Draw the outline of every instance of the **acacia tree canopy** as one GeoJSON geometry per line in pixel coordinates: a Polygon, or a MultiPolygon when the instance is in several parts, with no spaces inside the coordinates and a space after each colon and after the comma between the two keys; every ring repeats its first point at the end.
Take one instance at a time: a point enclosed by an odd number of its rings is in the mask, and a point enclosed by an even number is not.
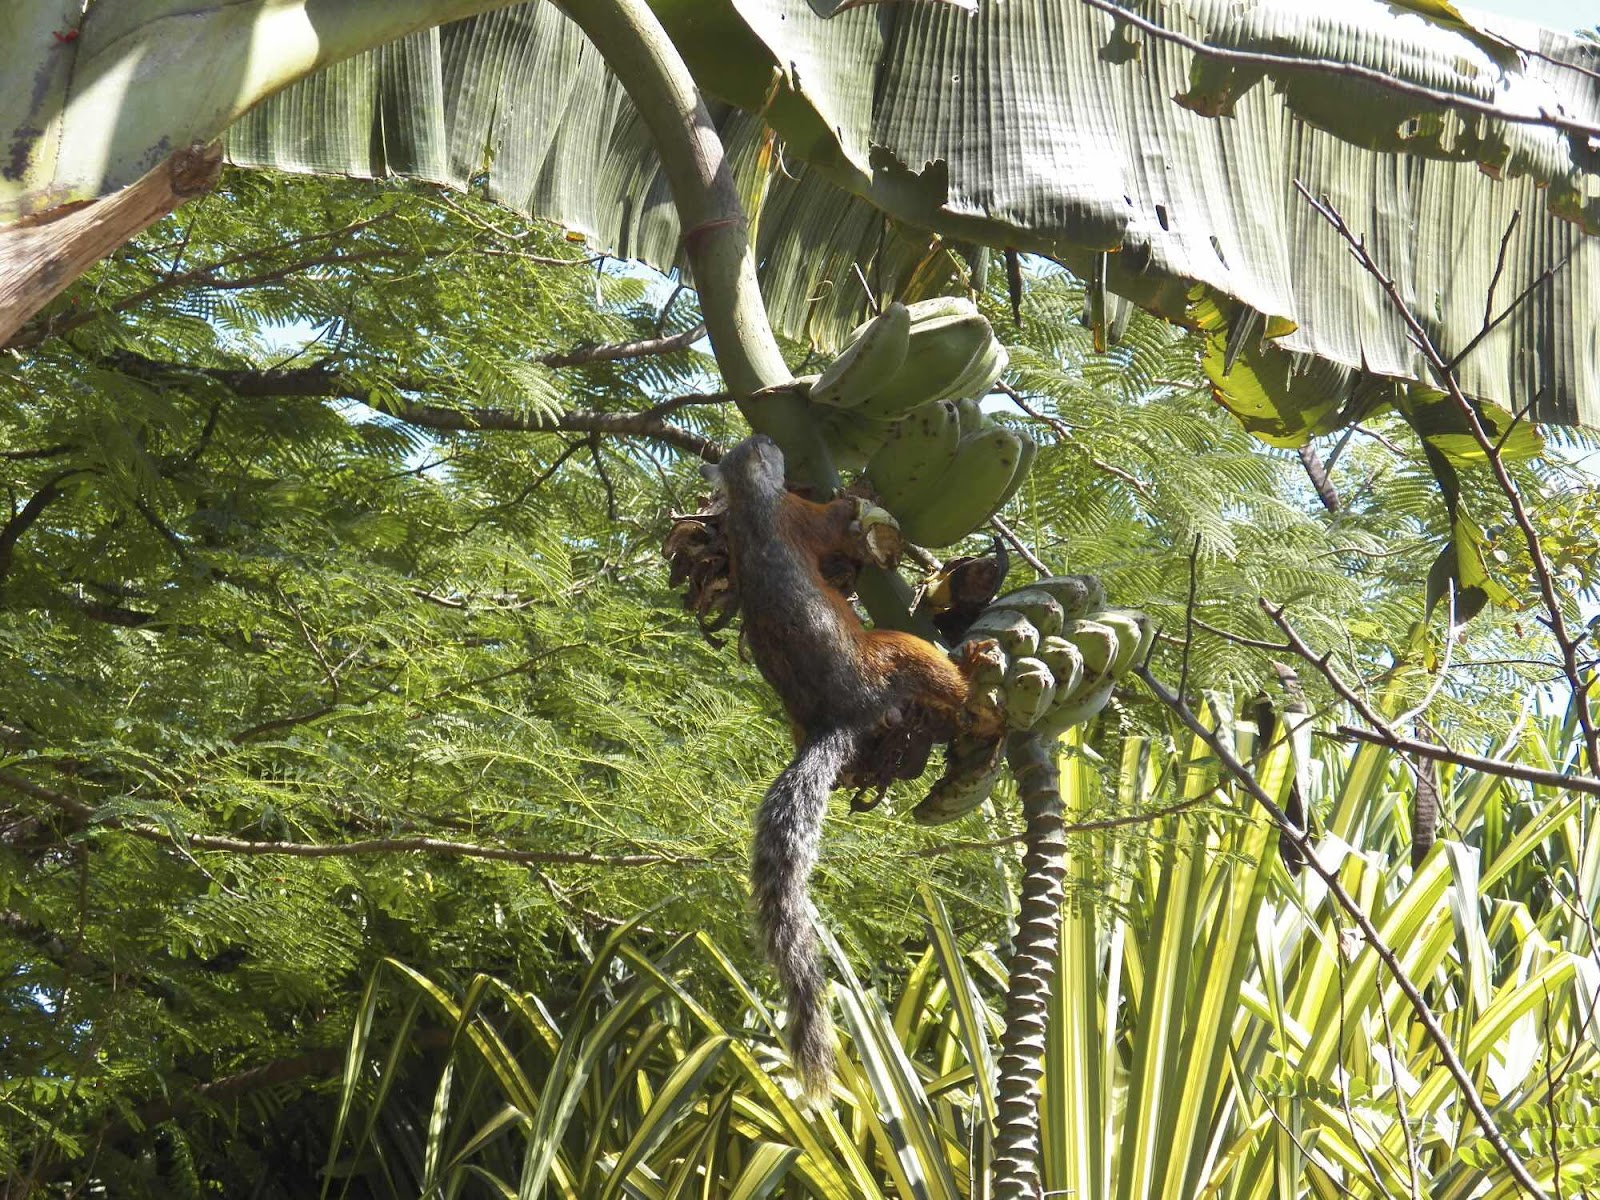
{"type": "MultiPolygon", "coordinates": [[[[229,172],[221,188],[106,260],[47,311],[38,343],[8,358],[0,379],[0,473],[9,503],[0,526],[0,1037],[9,1063],[0,1164],[13,1180],[170,1170],[168,1138],[186,1145],[204,1179],[242,1181],[275,1155],[320,1164],[328,1099],[302,1087],[334,1073],[362,979],[386,955],[445,979],[488,969],[538,991],[570,987],[572,945],[648,908],[660,929],[701,928],[745,956],[743,861],[748,809],[785,756],[787,738],[767,692],[731,647],[704,644],[667,586],[658,547],[669,515],[696,503],[700,449],[741,436],[730,402],[663,404],[718,390],[709,358],[677,335],[698,325],[692,294],[582,251],[485,203],[425,189],[229,172]],[[608,358],[592,346],[657,342],[667,352],[608,358]]],[[[1016,330],[1000,294],[986,301],[1013,354],[1013,380],[1044,450],[1007,518],[1052,568],[1100,572],[1117,600],[1150,609],[1170,634],[1163,662],[1180,654],[1192,577],[1201,621],[1261,639],[1255,595],[1290,601],[1307,632],[1377,662],[1422,613],[1418,580],[1441,535],[1426,468],[1401,431],[1380,424],[1344,448],[1330,470],[1342,508],[1326,513],[1292,454],[1261,449],[1205,396],[1189,342],[1141,317],[1110,359],[1092,355],[1077,283],[1049,271],[1032,279],[1016,330]]],[[[1006,883],[985,843],[1015,834],[1015,813],[929,833],[893,814],[919,794],[909,787],[874,814],[832,820],[819,898],[848,944],[871,951],[915,929],[915,885],[932,884],[968,936],[999,932],[1006,883]]],[[[1484,701],[1518,679],[1536,635],[1498,618],[1483,621],[1436,719],[1483,731],[1512,715],[1484,701]]],[[[1594,562],[1579,482],[1549,463],[1518,468],[1548,511],[1569,516],[1565,563],[1580,577],[1594,562]]],[[[1198,630],[1189,659],[1194,684],[1254,689],[1267,674],[1266,655],[1198,630]]],[[[1157,719],[1132,695],[1097,734],[1109,762],[1121,737],[1157,719]]],[[[1416,668],[1396,684],[1419,694],[1429,678],[1416,668]]],[[[789,344],[790,367],[804,371],[809,350],[789,344]]]]}

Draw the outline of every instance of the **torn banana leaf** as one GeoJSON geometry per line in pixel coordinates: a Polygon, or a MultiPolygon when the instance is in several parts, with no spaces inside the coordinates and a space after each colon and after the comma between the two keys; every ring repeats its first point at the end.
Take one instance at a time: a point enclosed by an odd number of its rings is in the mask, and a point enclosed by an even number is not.
{"type": "MultiPolygon", "coordinates": [[[[1111,340],[1113,295],[1184,322],[1196,289],[1289,330],[1260,344],[1254,375],[1288,411],[1256,415],[1290,435],[1323,419],[1270,387],[1304,372],[1265,366],[1278,353],[1304,354],[1383,380],[1424,378],[1402,323],[1293,186],[1297,180],[1334,206],[1368,244],[1448,357],[1473,344],[1489,307],[1509,314],[1460,364],[1467,393],[1548,423],[1600,423],[1600,176],[1600,54],[1593,43],[1502,18],[1470,18],[1443,0],[1316,5],[1294,0],[1147,0],[1115,16],[1088,0],[870,4],[817,0],[651,0],[709,97],[746,196],[760,198],[757,233],[763,290],[782,331],[830,346],[866,311],[857,266],[880,293],[899,294],[927,258],[892,246],[962,243],[1046,254],[1105,284],[1090,322],[1111,340]],[[1408,92],[1329,72],[1328,63],[1399,80],[1408,92]]],[[[562,223],[599,247],[666,267],[678,262],[679,230],[652,146],[623,88],[554,4],[403,0],[380,6],[283,0],[204,6],[172,0],[131,0],[86,6],[67,0],[13,0],[1,21],[0,116],[9,152],[0,180],[0,223],[127,186],[176,147],[227,133],[233,161],[302,171],[407,176],[482,190],[508,206],[562,223]]]]}

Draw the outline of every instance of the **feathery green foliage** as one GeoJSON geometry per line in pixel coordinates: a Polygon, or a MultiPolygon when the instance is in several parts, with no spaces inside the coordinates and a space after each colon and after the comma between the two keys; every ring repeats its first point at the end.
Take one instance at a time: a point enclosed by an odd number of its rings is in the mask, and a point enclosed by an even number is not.
{"type": "MultiPolygon", "coordinates": [[[[779,1150],[792,1127],[766,1124],[728,1090],[733,1063],[776,1106],[740,1013],[760,1011],[742,885],[748,811],[788,753],[774,701],[732,647],[702,643],[667,584],[658,548],[669,518],[701,494],[696,457],[742,435],[730,403],[683,403],[648,428],[631,420],[672,396],[715,391],[714,365],[701,349],[555,367],[575,350],[693,329],[693,295],[581,251],[478,200],[419,189],[229,173],[221,189],[127,246],[61,297],[0,367],[0,866],[0,1174],[17,1190],[105,1181],[119,1194],[300,1194],[324,1162],[341,1101],[332,1083],[353,1023],[383,1038],[450,1028],[436,995],[414,1013],[388,989],[360,998],[378,963],[398,961],[455,998],[481,973],[570,1014],[590,952],[621,922],[650,913],[616,952],[636,972],[674,952],[670,930],[698,930],[724,949],[706,995],[704,941],[666,961],[728,1026],[664,1017],[646,1060],[703,1050],[710,1108],[664,1100],[667,1076],[628,1086],[628,1109],[754,1136],[718,1173],[756,1195],[781,1172],[843,1171],[855,1189],[872,1146],[905,1144],[861,1113],[824,1159],[779,1150]]],[[[1028,406],[1059,423],[1011,517],[1051,566],[1102,573],[1118,601],[1158,612],[1168,635],[1157,668],[1177,672],[1195,535],[1199,613],[1216,627],[1262,635],[1255,596],[1288,600],[1306,632],[1374,674],[1406,643],[1443,522],[1420,460],[1399,430],[1350,442],[1332,472],[1347,508],[1324,516],[1285,455],[1257,447],[1199,391],[1192,344],[1141,317],[1108,360],[1089,356],[1069,280],[1033,278],[1011,378],[1028,406]]],[[[927,965],[899,981],[895,948],[921,929],[920,885],[949,909],[946,947],[997,943],[1008,915],[1010,808],[931,833],[895,816],[916,793],[906,785],[872,816],[830,819],[816,891],[827,925],[888,989],[939,986],[927,965]]],[[[862,1098],[899,1078],[905,1112],[956,1094],[972,1028],[938,1038],[939,1074],[912,1087],[876,1016],[846,1012],[858,1043],[874,1030],[885,1055],[849,1085],[862,1098]]],[[[1554,466],[1522,466],[1579,587],[1593,584],[1589,510],[1554,466]]],[[[1433,717],[1472,731],[1509,728],[1515,706],[1483,703],[1523,668],[1461,666],[1433,717]]],[[[1197,630],[1189,660],[1195,686],[1255,688],[1266,656],[1197,630]]],[[[1480,620],[1455,660],[1539,658],[1534,626],[1480,620]]],[[[1127,739],[1165,726],[1133,693],[1093,734],[1090,763],[1120,763],[1127,739]]],[[[1107,773],[1084,800],[1097,815],[1135,815],[1148,801],[1107,773]]],[[[684,1150],[672,1131],[634,1147],[645,1166],[684,1150]]],[[[550,1176],[573,1188],[584,1152],[564,1143],[550,1176]]],[[[958,1187],[973,1153],[940,1117],[958,1187]]],[[[1510,538],[1490,528],[1510,580],[1525,570],[1510,538]]],[[[432,1094],[399,1122],[402,1133],[428,1127],[432,1094]]],[[[1414,653],[1395,695],[1426,688],[1414,653]]],[[[527,1036],[549,1046],[558,1027],[541,1016],[527,1036]]],[[[462,1068],[458,1097],[489,1088],[462,1068]]],[[[1118,878],[1094,878],[1084,894],[1110,895],[1118,878]]],[[[528,1133],[507,1116],[494,1145],[528,1133]]],[[[1144,825],[1118,836],[1146,848],[1144,825]]]]}
{"type": "MultiPolygon", "coordinates": [[[[1468,1118],[1412,1011],[1316,880],[1289,881],[1272,850],[1272,826],[1238,787],[1220,778],[1208,747],[1187,736],[1173,746],[1130,740],[1116,774],[1120,788],[1145,804],[1171,807],[1155,840],[1084,828],[1071,837],[1076,898],[1065,912],[1042,1101],[1046,1193],[1135,1198],[1460,1197],[1515,1194],[1502,1165],[1468,1118]]],[[[957,935],[939,901],[925,895],[923,942],[863,979],[838,949],[841,1075],[830,1106],[805,1121],[772,1078],[773,1017],[705,935],[619,928],[594,955],[580,996],[558,1008],[481,976],[456,994],[393,962],[373,976],[374,992],[423,1000],[393,1037],[414,1040],[423,1023],[450,1031],[450,1052],[397,1056],[361,1024],[348,1063],[336,1178],[386,1196],[488,1192],[585,1197],[630,1188],[647,1195],[734,1195],[752,1172],[785,1178],[789,1196],[984,1196],[1001,969],[992,946],[957,935]],[[670,1108],[671,1082],[693,1071],[704,1078],[695,1102],[670,1108]]],[[[1536,1180],[1572,1195],[1600,1170],[1600,1043],[1591,1021],[1600,986],[1586,912],[1594,887],[1573,872],[1600,849],[1574,803],[1468,771],[1445,777],[1458,837],[1444,841],[1413,871],[1404,830],[1383,818],[1414,787],[1408,768],[1386,750],[1319,753],[1312,804],[1339,810],[1370,835],[1358,852],[1352,826],[1329,831],[1317,851],[1365,905],[1435,1009],[1536,1180]]],[[[1280,799],[1293,776],[1290,749],[1226,735],[1280,799]]],[[[1065,752],[1063,795],[1075,816],[1096,785],[1082,753],[1065,752]]],[[[1549,718],[1530,731],[1557,762],[1570,755],[1570,730],[1549,718]]]]}

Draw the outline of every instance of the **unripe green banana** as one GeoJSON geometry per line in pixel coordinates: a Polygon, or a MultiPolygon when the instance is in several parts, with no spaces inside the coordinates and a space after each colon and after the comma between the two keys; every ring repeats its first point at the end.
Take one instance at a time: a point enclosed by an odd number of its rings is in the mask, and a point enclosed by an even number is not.
{"type": "Polygon", "coordinates": [[[1044,662],[1034,656],[1013,659],[1007,671],[1004,686],[1007,725],[1015,729],[1027,729],[1048,712],[1056,694],[1056,682],[1053,674],[1044,662]]]}
{"type": "MultiPolygon", "coordinates": [[[[941,318],[974,316],[978,314],[978,308],[971,300],[963,296],[938,296],[905,304],[910,321],[913,326],[941,318]]],[[[845,339],[845,345],[853,342],[863,334],[876,318],[872,318],[851,330],[845,339]]]]}
{"type": "Polygon", "coordinates": [[[909,312],[905,305],[895,302],[884,308],[832,362],[811,389],[810,398],[815,403],[842,408],[858,408],[891,380],[904,366],[910,343],[909,336],[911,325],[909,312]]]}
{"type": "Polygon", "coordinates": [[[1029,588],[1036,588],[1048,591],[1060,601],[1068,621],[1085,617],[1104,607],[1106,598],[1103,586],[1097,577],[1089,575],[1069,575],[1042,578],[1029,584],[1029,588]]]}
{"type": "Polygon", "coordinates": [[[1119,609],[1105,609],[1095,615],[1094,620],[1113,629],[1118,639],[1118,649],[1108,669],[1113,678],[1120,680],[1138,661],[1139,649],[1144,640],[1144,628],[1149,619],[1140,613],[1119,609]]]}
{"type": "Polygon", "coordinates": [[[1071,622],[1064,628],[1062,636],[1077,647],[1083,658],[1086,679],[1098,681],[1100,677],[1108,675],[1119,649],[1118,634],[1113,628],[1094,619],[1086,618],[1071,622]]]}
{"type": "Polygon", "coordinates": [[[977,807],[988,798],[1000,776],[1005,760],[1002,753],[1003,739],[982,740],[960,737],[951,744],[944,774],[911,813],[915,822],[926,825],[940,824],[957,818],[977,807]]]}
{"type": "Polygon", "coordinates": [[[1009,350],[992,336],[953,385],[952,392],[953,396],[972,396],[980,400],[989,395],[1004,375],[1009,366],[1009,350]]]}
{"type": "Polygon", "coordinates": [[[819,431],[837,467],[842,470],[860,471],[882,446],[893,429],[895,423],[862,416],[857,412],[821,407],[814,409],[819,431]]]}
{"type": "Polygon", "coordinates": [[[955,399],[960,423],[960,432],[963,437],[979,432],[988,427],[990,423],[987,417],[982,411],[979,401],[974,398],[955,399]]]}
{"type": "Polygon", "coordinates": [[[994,684],[970,689],[963,709],[973,728],[996,729],[1003,723],[1007,705],[1002,680],[994,684]]]}
{"type": "Polygon", "coordinates": [[[912,511],[923,497],[930,494],[953,463],[960,444],[959,418],[954,405],[944,400],[918,406],[899,420],[883,444],[867,463],[866,473],[881,501],[892,510],[901,512],[912,511]]]}
{"type": "Polygon", "coordinates": [[[893,569],[898,563],[904,542],[897,522],[888,510],[857,497],[858,515],[853,527],[859,530],[858,539],[872,564],[885,569],[893,569]]]}
{"type": "Polygon", "coordinates": [[[976,350],[973,357],[959,375],[951,383],[947,392],[947,398],[981,398],[989,394],[1008,366],[1009,358],[1007,349],[993,337],[991,331],[991,337],[976,350]]]}
{"type": "Polygon", "coordinates": [[[1041,640],[1037,655],[1050,669],[1056,680],[1056,690],[1058,703],[1072,696],[1079,688],[1084,678],[1084,664],[1082,656],[1076,646],[1059,636],[1049,636],[1041,640]]]}
{"type": "Polygon", "coordinates": [[[911,321],[914,325],[941,318],[977,315],[977,306],[966,296],[938,296],[914,302],[907,306],[911,321]]]}
{"type": "Polygon", "coordinates": [[[1009,662],[1008,657],[998,639],[977,636],[968,638],[952,656],[962,668],[973,690],[997,686],[1003,681],[1009,662]]]}
{"type": "Polygon", "coordinates": [[[1113,695],[1117,683],[1109,677],[1105,677],[1078,698],[1065,701],[1046,713],[1031,729],[1034,734],[1048,741],[1060,736],[1073,726],[1086,722],[1103,710],[1113,695]]]}
{"type": "Polygon", "coordinates": [[[954,543],[980,527],[993,515],[1019,464],[1022,452],[1020,439],[1008,429],[995,426],[963,438],[951,466],[921,506],[898,514],[907,540],[924,546],[939,547],[954,543]]]}
{"type": "Polygon", "coordinates": [[[1006,505],[1026,481],[1038,452],[1038,446],[1026,432],[1016,431],[1021,444],[1021,456],[1012,478],[996,507],[998,511],[1006,505]]]}
{"type": "Polygon", "coordinates": [[[996,640],[1009,658],[1034,656],[1040,644],[1040,633],[1024,615],[1013,611],[991,607],[980,614],[966,632],[966,641],[987,638],[996,640]]]}
{"type": "Polygon", "coordinates": [[[1065,622],[1065,611],[1058,599],[1049,592],[1039,588],[1024,588],[1001,597],[991,603],[991,607],[1015,611],[1026,615],[1044,639],[1060,634],[1065,622]]]}
{"type": "Polygon", "coordinates": [[[862,406],[862,410],[873,416],[895,416],[928,401],[943,398],[980,349],[993,335],[987,320],[979,314],[940,317],[918,322],[911,327],[905,359],[899,370],[878,388],[862,406]]]}

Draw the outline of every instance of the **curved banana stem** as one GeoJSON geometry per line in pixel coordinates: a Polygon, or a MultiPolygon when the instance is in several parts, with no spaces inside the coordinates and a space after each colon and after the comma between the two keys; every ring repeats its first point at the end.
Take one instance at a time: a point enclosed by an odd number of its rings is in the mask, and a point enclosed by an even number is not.
{"type": "MultiPolygon", "coordinates": [[[[646,0],[557,0],[565,15],[580,27],[624,85],[652,135],[669,182],[713,351],[728,387],[752,428],[772,437],[781,446],[792,475],[811,484],[820,496],[829,496],[838,488],[838,477],[827,449],[803,399],[780,391],[749,400],[756,393],[788,381],[791,375],[774,337],[760,293],[747,221],[722,143],[689,70],[646,0]]],[[[910,629],[931,640],[936,637],[930,622],[916,628],[910,613],[910,589],[897,574],[870,568],[862,573],[858,591],[875,622],[882,627],[910,629]]]]}
{"type": "Polygon", "coordinates": [[[1064,893],[1065,841],[1060,775],[1052,752],[1058,742],[1024,731],[1011,734],[1007,744],[1008,762],[1016,780],[1025,820],[1023,868],[1017,930],[1008,970],[1005,1024],[997,1066],[997,1115],[992,1182],[993,1200],[1033,1200],[1043,1194],[1038,1099],[1043,1070],[1049,1002],[1059,954],[1060,912],[1064,893]]]}
{"type": "MultiPolygon", "coordinates": [[[[684,61],[645,0],[569,0],[560,5],[569,19],[579,26],[623,84],[653,137],[671,190],[712,347],[727,386],[735,396],[746,396],[788,381],[790,374],[771,329],[759,289],[746,218],[721,139],[684,61]]],[[[780,393],[739,405],[752,427],[778,440],[794,473],[830,492],[837,484],[831,460],[800,398],[780,393]]]]}

